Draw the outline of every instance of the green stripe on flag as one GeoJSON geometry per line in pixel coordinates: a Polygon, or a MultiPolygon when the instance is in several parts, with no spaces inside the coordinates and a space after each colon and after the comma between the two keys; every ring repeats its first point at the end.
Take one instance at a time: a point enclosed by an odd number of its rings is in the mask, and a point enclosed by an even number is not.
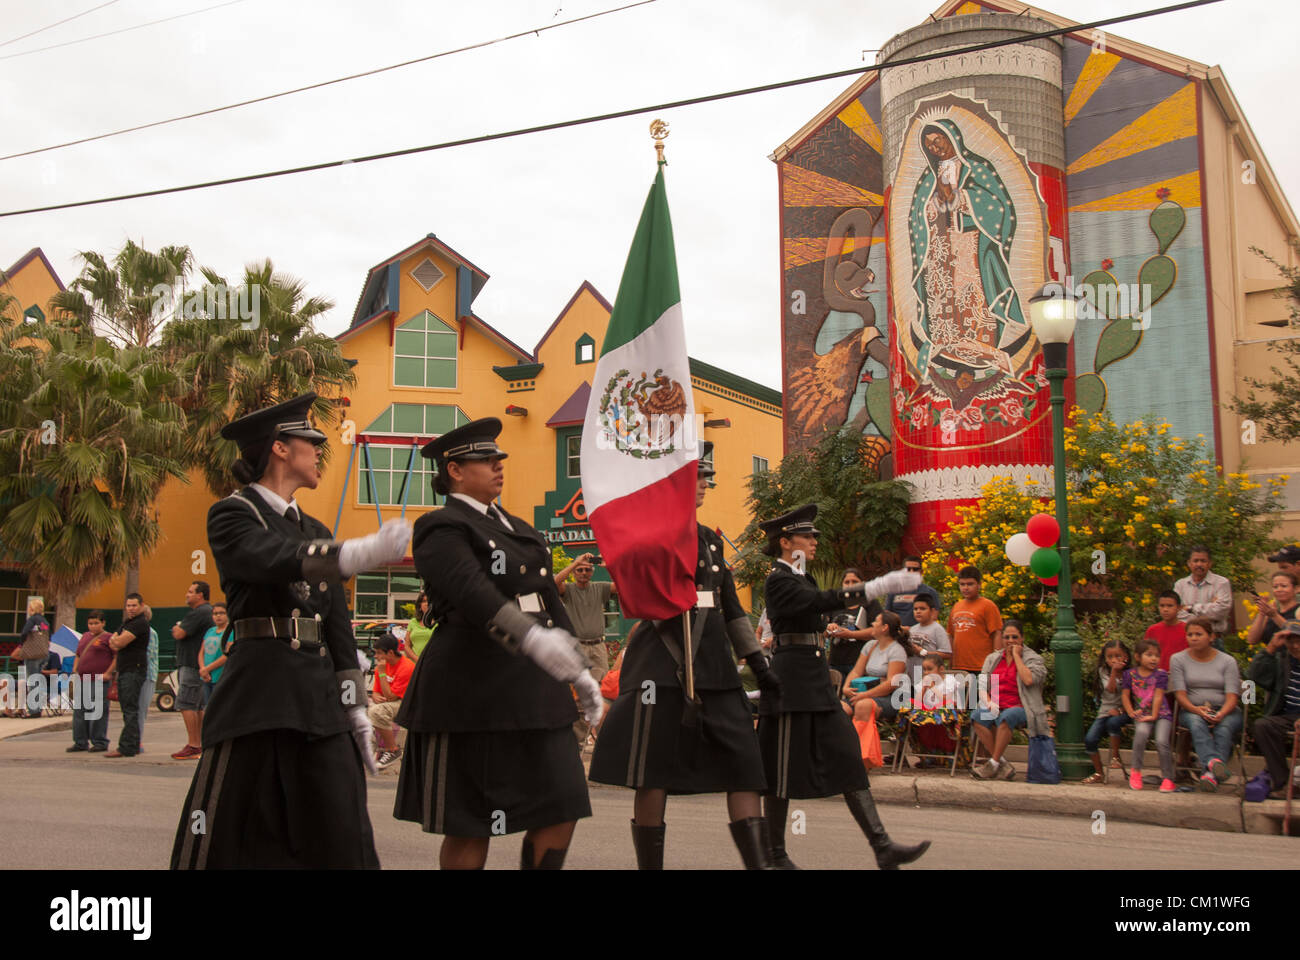
{"type": "Polygon", "coordinates": [[[631,341],[653,325],[668,308],[680,302],[680,297],[671,222],[667,201],[662,166],[660,166],[646,202],[632,243],[608,326],[601,353],[607,353],[631,341]]]}

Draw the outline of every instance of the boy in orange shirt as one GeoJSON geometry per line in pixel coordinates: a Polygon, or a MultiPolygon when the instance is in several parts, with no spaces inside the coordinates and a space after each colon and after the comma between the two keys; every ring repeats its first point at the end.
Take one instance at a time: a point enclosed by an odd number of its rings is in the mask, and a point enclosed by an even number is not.
{"type": "Polygon", "coordinates": [[[377,640],[374,647],[375,657],[374,687],[368,713],[381,749],[377,759],[377,766],[382,769],[399,759],[401,755],[393,730],[393,722],[414,669],[412,661],[401,655],[396,637],[387,634],[377,640]]]}
{"type": "Polygon", "coordinates": [[[962,599],[952,606],[946,629],[951,639],[953,652],[952,665],[953,670],[980,671],[987,656],[1001,647],[1002,618],[996,604],[980,595],[982,576],[979,570],[972,565],[959,570],[958,584],[962,599]]]}

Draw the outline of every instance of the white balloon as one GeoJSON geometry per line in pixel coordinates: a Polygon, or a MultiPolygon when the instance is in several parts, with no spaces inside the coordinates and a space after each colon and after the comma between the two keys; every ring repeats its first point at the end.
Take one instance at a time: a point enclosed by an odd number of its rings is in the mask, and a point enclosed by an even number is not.
{"type": "Polygon", "coordinates": [[[1020,532],[1009,538],[1005,545],[1005,552],[1008,559],[1014,564],[1020,566],[1027,566],[1030,562],[1033,553],[1038,549],[1026,532],[1020,532]]]}

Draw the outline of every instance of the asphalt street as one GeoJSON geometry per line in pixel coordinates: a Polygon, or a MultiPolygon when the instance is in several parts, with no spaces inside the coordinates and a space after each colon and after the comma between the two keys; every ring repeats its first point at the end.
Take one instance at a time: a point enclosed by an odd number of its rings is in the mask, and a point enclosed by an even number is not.
{"type": "MultiPolygon", "coordinates": [[[[101,754],[64,753],[72,738],[69,730],[41,731],[0,740],[0,841],[9,852],[17,851],[19,836],[43,838],[32,850],[40,867],[76,869],[128,868],[157,870],[167,866],[175,828],[196,764],[168,758],[185,741],[180,715],[154,713],[148,719],[142,757],[110,760],[101,754]]],[[[1094,818],[995,813],[952,808],[881,804],[882,817],[891,834],[905,843],[931,838],[932,850],[909,869],[1036,868],[1204,870],[1211,863],[1255,869],[1294,869],[1300,854],[1300,839],[1191,830],[1112,821],[1099,833],[1094,818]]],[[[671,869],[739,869],[740,862],[729,836],[724,797],[718,795],[669,799],[665,867],[671,869]]],[[[806,831],[788,838],[788,853],[802,868],[875,869],[871,853],[841,799],[792,801],[792,813],[803,812],[806,831]]],[[[591,785],[592,818],[580,822],[565,867],[577,869],[629,869],[634,866],[629,833],[632,794],[629,790],[591,785]]],[[[397,777],[385,775],[369,780],[369,807],[380,860],[385,868],[422,869],[436,866],[439,838],[391,816],[397,777]]],[[[521,838],[513,834],[491,844],[489,869],[516,869],[521,838]]],[[[115,744],[119,717],[114,713],[110,734],[115,744]]]]}

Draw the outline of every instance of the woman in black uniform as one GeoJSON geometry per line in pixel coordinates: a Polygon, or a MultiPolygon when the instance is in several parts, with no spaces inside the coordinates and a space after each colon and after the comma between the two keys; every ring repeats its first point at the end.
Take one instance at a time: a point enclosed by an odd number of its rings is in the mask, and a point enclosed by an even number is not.
{"type": "Polygon", "coordinates": [[[172,869],[237,868],[378,868],[367,806],[363,764],[375,773],[366,699],[342,578],[404,557],[411,530],[406,521],[390,520],[375,534],[338,543],[323,524],[302,512],[293,495],[301,488],[314,489],[319,482],[318,453],[326,438],[307,418],[316,393],[247,415],[222,429],[222,436],[237,443],[241,454],[231,470],[247,486],[210,507],[206,531],[228,606],[227,665],[203,716],[203,750],[177,830],[171,861],[172,869]]]}
{"type": "Polygon", "coordinates": [[[869,841],[880,869],[894,869],[923,855],[930,841],[914,846],[893,844],[878,817],[860,752],[860,742],[833,689],[824,652],[825,612],[839,610],[847,604],[914,588],[920,581],[919,574],[898,570],[871,581],[836,590],[821,591],[802,566],[815,558],[818,533],[813,524],[818,507],[810,504],[760,525],[769,538],[765,553],[778,558],[765,584],[767,610],[774,634],[772,671],[781,679],[781,697],[776,703],[764,697],[760,702],[759,738],[768,781],[766,801],[774,867],[795,869],[784,848],[784,832],[790,798],[814,798],[843,794],[850,810],[869,841]]]}
{"type": "Polygon", "coordinates": [[[439,625],[419,658],[396,720],[409,734],[397,789],[394,817],[420,823],[426,832],[445,834],[439,855],[442,869],[479,869],[485,865],[490,837],[524,831],[521,868],[561,868],[577,819],[591,815],[586,783],[572,726],[577,716],[569,683],[577,690],[588,723],[597,723],[604,708],[598,686],[587,672],[552,576],[551,554],[542,535],[522,519],[503,512],[494,502],[502,492],[504,452],[495,443],[503,425],[494,417],[463,425],[426,445],[421,453],[437,463],[436,491],[447,496],[445,507],[422,516],[415,525],[412,553],[430,603],[430,621],[439,625]]]}
{"type": "MultiPolygon", "coordinates": [[[[750,709],[732,652],[751,666],[765,695],[779,696],[779,689],[738,598],[732,574],[722,559],[723,542],[715,532],[698,524],[697,604],[691,615],[695,702],[688,703],[685,695],[681,617],[666,621],[640,620],[629,636],[620,674],[620,694],[603,726],[591,761],[590,780],[636,789],[631,829],[639,869],[662,869],[665,837],[664,816],[668,794],[726,793],[731,833],[747,869],[767,869],[768,840],[759,797],[765,781],[750,709]]],[[[701,506],[714,470],[701,459],[696,506],[701,506]]]]}

